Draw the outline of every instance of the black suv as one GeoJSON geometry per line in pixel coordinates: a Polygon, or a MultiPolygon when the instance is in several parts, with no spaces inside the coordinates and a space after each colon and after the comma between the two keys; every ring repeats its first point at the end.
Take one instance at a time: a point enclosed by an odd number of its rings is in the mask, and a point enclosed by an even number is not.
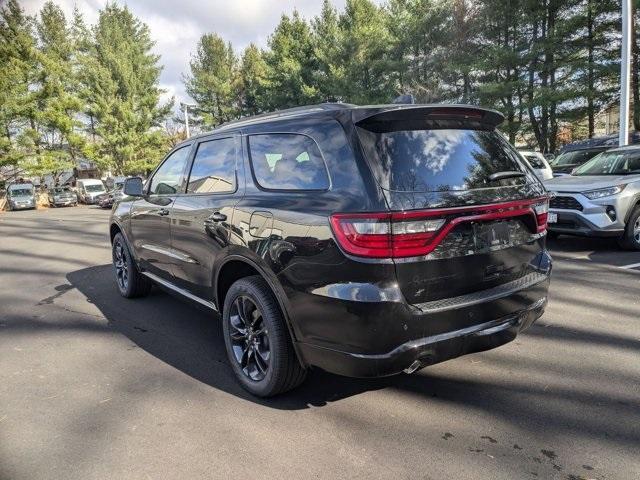
{"type": "Polygon", "coordinates": [[[124,190],[126,197],[115,205],[110,224],[116,279],[121,294],[126,297],[144,296],[155,283],[222,314],[223,335],[232,368],[243,386],[255,395],[270,396],[300,385],[309,366],[353,377],[383,376],[406,372],[465,354],[493,348],[509,341],[538,318],[546,307],[551,261],[545,247],[548,198],[544,188],[496,128],[504,118],[495,111],[469,106],[417,105],[361,107],[343,104],[325,104],[272,113],[226,124],[212,132],[188,140],[174,148],[144,184],[140,178],[127,179],[124,190]]]}

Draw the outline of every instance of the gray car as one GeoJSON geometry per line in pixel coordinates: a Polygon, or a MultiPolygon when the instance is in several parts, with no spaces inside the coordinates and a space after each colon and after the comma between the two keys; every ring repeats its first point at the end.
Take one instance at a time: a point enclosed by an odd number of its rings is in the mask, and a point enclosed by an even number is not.
{"type": "Polygon", "coordinates": [[[49,204],[53,207],[66,206],[72,205],[73,206],[77,205],[78,201],[76,194],[68,187],[55,187],[48,190],[48,200],[49,204]]]}
{"type": "Polygon", "coordinates": [[[609,237],[616,237],[624,248],[640,250],[640,147],[631,146],[611,149],[598,155],[573,171],[572,175],[554,178],[544,182],[547,189],[555,195],[550,204],[548,229],[551,236],[562,234],[609,237]]]}
{"type": "Polygon", "coordinates": [[[33,185],[29,183],[24,183],[22,184],[11,184],[7,189],[7,202],[9,210],[36,209],[35,189],[33,185]]]}

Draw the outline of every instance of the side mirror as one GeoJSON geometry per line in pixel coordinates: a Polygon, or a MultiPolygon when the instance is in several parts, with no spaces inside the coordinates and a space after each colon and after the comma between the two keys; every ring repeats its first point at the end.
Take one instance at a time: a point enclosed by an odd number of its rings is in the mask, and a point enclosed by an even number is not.
{"type": "Polygon", "coordinates": [[[143,197],[143,183],[141,177],[132,177],[125,180],[123,190],[125,195],[136,197],[143,197]]]}

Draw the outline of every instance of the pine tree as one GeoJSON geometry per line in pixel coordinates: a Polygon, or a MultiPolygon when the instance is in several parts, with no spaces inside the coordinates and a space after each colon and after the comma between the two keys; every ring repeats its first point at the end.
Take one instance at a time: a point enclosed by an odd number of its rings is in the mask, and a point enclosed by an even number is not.
{"type": "Polygon", "coordinates": [[[36,118],[37,108],[34,97],[30,90],[36,74],[36,59],[35,40],[33,32],[33,19],[25,14],[17,0],[9,0],[0,7],[0,165],[16,165],[30,158],[36,152],[38,139],[36,127],[36,118]]]}
{"type": "Polygon", "coordinates": [[[241,115],[243,116],[259,114],[263,111],[265,100],[267,81],[267,65],[265,61],[263,52],[256,46],[252,43],[244,51],[241,58],[240,70],[239,74],[240,78],[240,90],[239,94],[241,115]]]}
{"type": "Polygon", "coordinates": [[[103,168],[110,169],[115,174],[139,173],[150,170],[157,163],[165,146],[165,141],[161,127],[172,107],[173,100],[164,105],[160,104],[159,76],[162,68],[159,64],[159,56],[150,52],[153,46],[147,26],[131,14],[127,7],[121,7],[113,3],[100,10],[98,21],[92,30],[92,40],[82,74],[89,102],[87,110],[94,120],[97,143],[91,153],[103,168]]]}
{"type": "Polygon", "coordinates": [[[196,53],[192,57],[190,64],[190,73],[185,79],[186,91],[197,103],[202,123],[210,128],[237,117],[239,113],[238,84],[238,63],[231,44],[226,42],[216,34],[205,34],[199,40],[196,53]]]}
{"type": "Polygon", "coordinates": [[[278,25],[268,41],[269,50],[265,53],[265,59],[267,66],[267,88],[264,107],[268,110],[298,106],[316,103],[321,100],[319,89],[315,81],[317,66],[317,62],[313,52],[313,46],[310,28],[306,21],[300,17],[296,10],[292,16],[283,15],[278,25]]]}
{"type": "Polygon", "coordinates": [[[363,104],[382,103],[388,103],[396,96],[399,90],[398,74],[392,69],[391,50],[392,38],[388,28],[383,9],[375,5],[369,0],[348,0],[344,12],[339,16],[340,40],[340,54],[339,59],[344,72],[340,81],[340,92],[346,101],[363,104]]]}
{"type": "Polygon", "coordinates": [[[81,124],[79,115],[83,108],[82,102],[74,90],[77,80],[73,67],[72,60],[75,46],[71,36],[71,32],[61,8],[49,0],[41,9],[36,25],[38,41],[37,57],[37,80],[32,87],[38,107],[37,119],[39,127],[39,138],[40,151],[33,161],[31,170],[41,176],[50,172],[55,180],[65,170],[72,168],[80,160],[85,138],[78,131],[81,124]]]}

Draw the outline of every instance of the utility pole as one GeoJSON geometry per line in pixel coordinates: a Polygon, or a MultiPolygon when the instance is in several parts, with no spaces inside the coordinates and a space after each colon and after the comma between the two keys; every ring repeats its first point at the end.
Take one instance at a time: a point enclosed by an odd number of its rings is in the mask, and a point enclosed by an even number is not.
{"type": "Polygon", "coordinates": [[[631,0],[622,0],[622,42],[621,65],[620,107],[619,136],[619,146],[624,146],[628,144],[629,128],[629,98],[630,76],[631,54],[631,26],[632,22],[631,13],[631,0]]]}
{"type": "Polygon", "coordinates": [[[190,108],[194,108],[197,106],[194,104],[181,103],[180,105],[183,107],[185,122],[185,128],[186,138],[189,138],[190,136],[189,122],[188,115],[188,109],[190,108]]]}

